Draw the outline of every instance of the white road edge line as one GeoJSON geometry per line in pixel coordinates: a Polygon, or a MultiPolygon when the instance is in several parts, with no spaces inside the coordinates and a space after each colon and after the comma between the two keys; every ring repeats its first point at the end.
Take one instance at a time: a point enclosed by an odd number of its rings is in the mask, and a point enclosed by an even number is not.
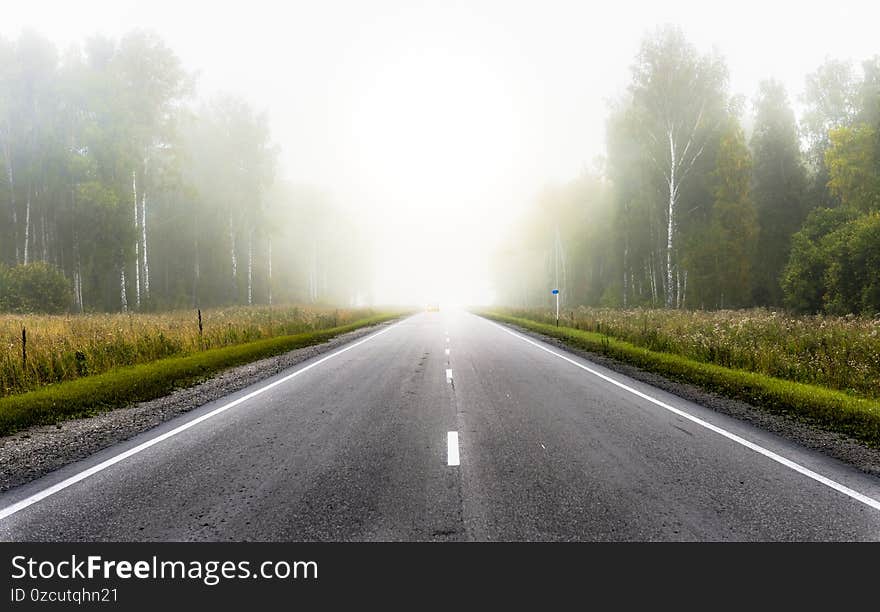
{"type": "Polygon", "coordinates": [[[39,492],[0,510],[0,520],[4,519],[126,459],[139,453],[196,425],[284,383],[297,376],[335,357],[367,342],[389,331],[404,321],[400,321],[328,355],[290,374],[226,404],[169,431],[93,466],[39,492]]]}
{"type": "Polygon", "coordinates": [[[690,421],[721,435],[766,457],[876,510],[880,510],[880,501],[852,489],[788,459],[772,451],[719,427],[665,403],[620,382],[572,359],[554,351],[501,325],[487,320],[491,324],[505,332],[600,378],[618,387],[690,421]]]}
{"type": "Polygon", "coordinates": [[[454,431],[449,431],[447,437],[447,466],[459,466],[460,462],[458,436],[458,432],[454,431]]]}

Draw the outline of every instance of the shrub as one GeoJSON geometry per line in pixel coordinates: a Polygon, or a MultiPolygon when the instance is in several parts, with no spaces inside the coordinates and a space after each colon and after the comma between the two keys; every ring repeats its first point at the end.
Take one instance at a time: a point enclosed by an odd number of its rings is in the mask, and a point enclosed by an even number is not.
{"type": "Polygon", "coordinates": [[[815,210],[801,231],[795,234],[790,258],[782,279],[786,306],[796,312],[804,313],[822,311],[835,315],[856,314],[874,315],[880,312],[880,279],[876,276],[880,265],[880,213],[874,212],[855,217],[847,210],[815,210]]]}
{"type": "Polygon", "coordinates": [[[0,311],[19,313],[36,313],[57,314],[65,311],[70,307],[72,292],[70,284],[59,269],[47,263],[37,262],[24,265],[19,265],[9,268],[0,268],[0,311]]]}
{"type": "Polygon", "coordinates": [[[791,253],[781,281],[786,307],[797,313],[814,313],[822,311],[824,306],[825,284],[825,276],[829,263],[827,245],[823,245],[823,239],[842,227],[853,218],[852,214],[843,208],[833,209],[822,208],[815,210],[810,214],[801,230],[793,235],[791,253]]]}

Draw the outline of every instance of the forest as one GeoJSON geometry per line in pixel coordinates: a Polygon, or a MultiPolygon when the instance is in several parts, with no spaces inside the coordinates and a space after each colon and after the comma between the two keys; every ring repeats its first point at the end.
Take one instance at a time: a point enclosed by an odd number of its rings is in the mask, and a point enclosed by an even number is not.
{"type": "MultiPolygon", "coordinates": [[[[37,32],[26,30],[17,39],[0,42],[0,312],[147,312],[196,307],[306,303],[358,306],[372,303],[370,242],[356,221],[321,190],[283,180],[267,116],[236,95],[198,96],[196,75],[186,72],[176,54],[155,34],[136,30],[116,40],[98,35],[62,52],[37,32]]],[[[611,104],[606,124],[606,154],[574,181],[545,188],[500,243],[491,261],[496,303],[520,308],[549,306],[552,288],[559,288],[563,306],[688,309],[783,308],[795,313],[874,314],[880,312],[880,95],[880,55],[856,64],[829,58],[806,77],[799,119],[789,94],[778,80],[763,81],[754,100],[731,94],[726,60],[716,53],[701,53],[677,27],[667,26],[646,35],[632,64],[630,85],[611,104]]]]}
{"type": "Polygon", "coordinates": [[[274,144],[266,115],[235,95],[218,94],[205,100],[197,96],[197,77],[186,72],[174,52],[155,34],[136,30],[116,40],[98,35],[62,52],[37,32],[26,30],[15,40],[0,40],[0,307],[0,312],[105,312],[154,311],[181,308],[299,302],[354,305],[367,299],[369,258],[354,249],[362,241],[357,228],[333,201],[317,189],[289,183],[277,175],[279,148],[274,144]]]}
{"type": "Polygon", "coordinates": [[[500,303],[521,308],[550,306],[552,288],[559,288],[563,308],[581,305],[621,308],[727,309],[763,306],[804,313],[877,315],[880,307],[880,55],[858,64],[829,58],[806,78],[799,122],[790,96],[778,80],[763,81],[753,101],[730,93],[728,67],[717,53],[700,53],[677,27],[662,27],[645,37],[632,65],[630,86],[612,103],[607,123],[606,154],[574,181],[545,189],[499,246],[491,263],[500,303]]]}

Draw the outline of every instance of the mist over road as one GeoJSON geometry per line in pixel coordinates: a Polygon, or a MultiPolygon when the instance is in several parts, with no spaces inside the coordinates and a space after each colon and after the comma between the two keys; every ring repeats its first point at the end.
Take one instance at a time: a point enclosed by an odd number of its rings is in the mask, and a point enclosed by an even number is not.
{"type": "Polygon", "coordinates": [[[0,538],[7,540],[843,540],[880,540],[880,481],[839,462],[471,314],[445,311],[422,313],[173,420],[146,433],[0,496],[0,538]]]}

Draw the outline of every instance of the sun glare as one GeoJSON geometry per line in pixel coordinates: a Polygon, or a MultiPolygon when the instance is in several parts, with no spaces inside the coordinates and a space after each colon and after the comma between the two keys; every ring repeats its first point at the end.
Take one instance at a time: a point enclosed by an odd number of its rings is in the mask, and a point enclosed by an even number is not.
{"type": "Polygon", "coordinates": [[[509,175],[516,132],[514,107],[502,81],[479,58],[460,56],[439,48],[406,55],[382,67],[363,96],[353,119],[353,134],[360,150],[359,165],[374,193],[382,194],[384,199],[369,208],[379,211],[377,230],[382,236],[375,298],[380,301],[407,302],[444,301],[451,303],[474,303],[488,301],[488,278],[484,263],[496,232],[493,218],[501,205],[495,188],[509,175]]]}

